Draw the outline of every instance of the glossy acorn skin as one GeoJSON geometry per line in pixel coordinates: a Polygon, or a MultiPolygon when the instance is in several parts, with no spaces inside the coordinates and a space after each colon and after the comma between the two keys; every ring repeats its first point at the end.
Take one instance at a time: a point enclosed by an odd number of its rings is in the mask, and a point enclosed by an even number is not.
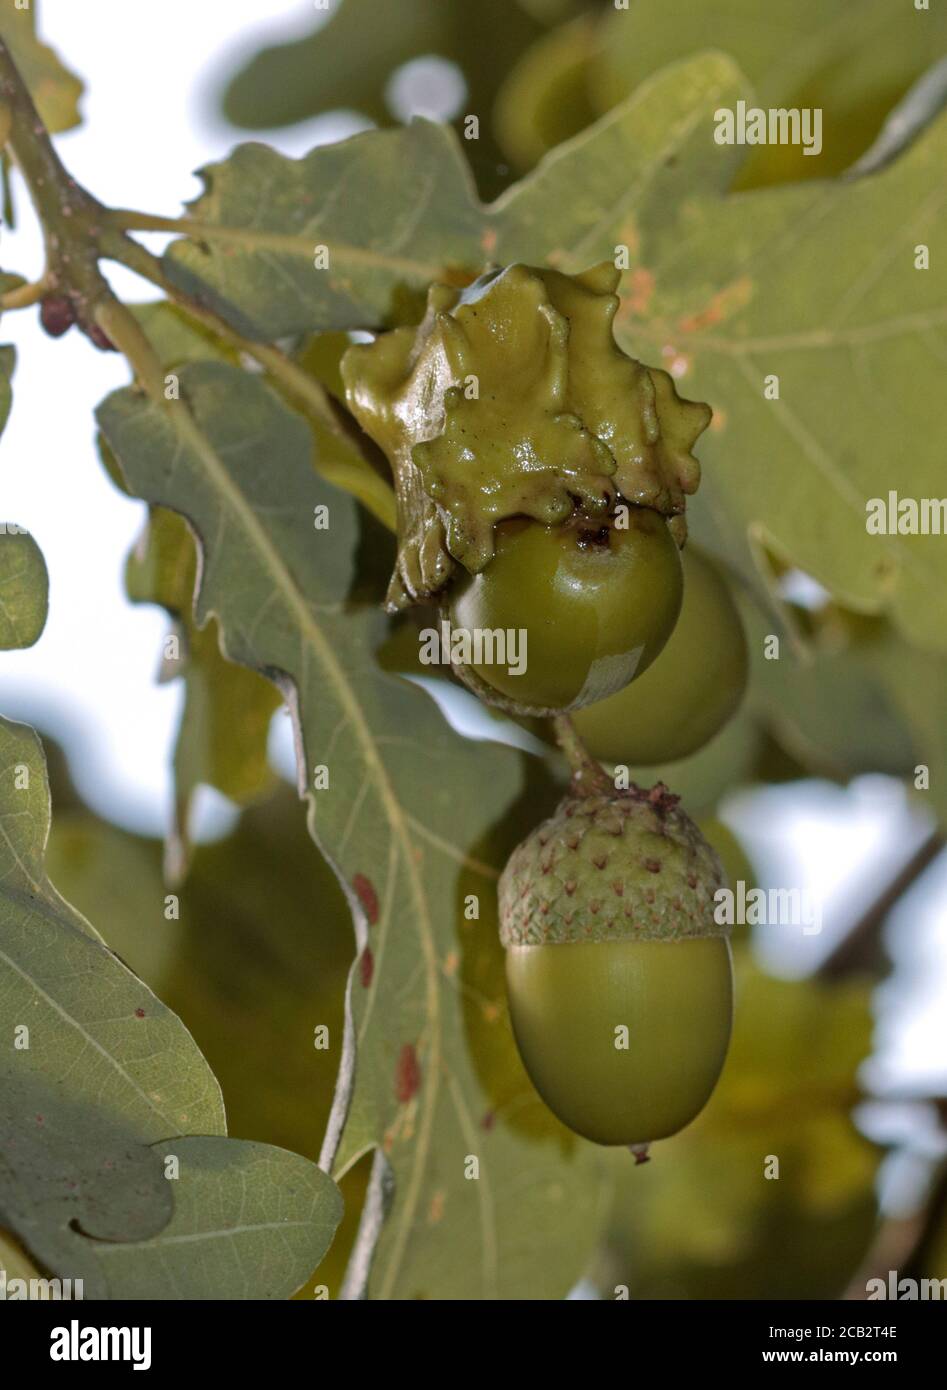
{"type": "Polygon", "coordinates": [[[682,759],[706,745],[736,713],[745,692],[748,675],[748,649],[742,622],[729,588],[715,565],[690,542],[683,552],[684,597],[678,622],[660,655],[643,676],[615,694],[576,713],[575,726],[592,755],[608,763],[636,766],[654,766],[682,759]]]}
{"type": "Polygon", "coordinates": [[[563,943],[507,946],[506,971],[511,1020],[520,1054],[536,1089],[549,1108],[572,1130],[599,1145],[643,1145],[675,1134],[692,1121],[707,1102],[722,1071],[731,1032],[733,1004],[731,952],[725,937],[669,941],[655,940],[563,943]],[[616,1047],[616,1030],[622,1024],[628,1028],[627,1051],[616,1047]]]}
{"type": "Polygon", "coordinates": [[[449,616],[453,629],[513,629],[527,632],[527,666],[522,675],[510,674],[504,665],[473,665],[476,674],[501,695],[529,709],[572,710],[612,695],[650,666],[670,636],[680,611],[683,583],[680,553],[663,516],[649,508],[631,507],[627,529],[594,521],[575,520],[549,528],[534,522],[512,521],[498,527],[496,554],[483,571],[456,581],[450,594],[449,616]]]}

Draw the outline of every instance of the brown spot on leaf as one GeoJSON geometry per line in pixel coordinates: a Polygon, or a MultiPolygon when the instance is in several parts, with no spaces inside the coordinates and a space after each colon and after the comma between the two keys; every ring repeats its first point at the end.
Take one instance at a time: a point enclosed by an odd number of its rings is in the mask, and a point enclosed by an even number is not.
{"type": "Polygon", "coordinates": [[[362,906],[369,924],[374,926],[377,922],[379,915],[379,906],[377,894],[373,884],[365,875],[357,872],[352,881],[352,886],[362,906]]]}
{"type": "Polygon", "coordinates": [[[370,947],[366,946],[360,958],[360,978],[362,986],[367,989],[371,984],[374,971],[374,958],[373,953],[370,947]]]}
{"type": "Polygon", "coordinates": [[[417,1094],[421,1084],[421,1070],[415,1046],[409,1043],[402,1046],[396,1066],[395,1089],[396,1097],[400,1103],[407,1103],[417,1094]]]}
{"type": "Polygon", "coordinates": [[[145,1010],[140,1007],[135,1009],[135,1016],[140,1019],[145,1017],[145,1010]]]}
{"type": "Polygon", "coordinates": [[[651,873],[657,873],[661,872],[662,866],[660,861],[655,859],[648,859],[644,861],[644,868],[651,873]]]}

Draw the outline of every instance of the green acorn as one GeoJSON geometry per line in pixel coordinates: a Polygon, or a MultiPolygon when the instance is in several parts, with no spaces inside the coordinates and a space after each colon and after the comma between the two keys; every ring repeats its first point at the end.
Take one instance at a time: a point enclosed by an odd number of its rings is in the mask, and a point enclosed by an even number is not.
{"type": "Polygon", "coordinates": [[[660,783],[650,790],[570,792],[549,819],[515,849],[504,870],[499,884],[500,936],[506,951],[506,971],[512,1026],[526,1068],[544,1101],[570,1129],[601,1145],[627,1145],[643,1157],[649,1143],[676,1133],[697,1115],[712,1094],[726,1055],[732,1022],[732,967],[727,928],[714,921],[714,895],[726,882],[717,854],[666,788],[660,783]]]}

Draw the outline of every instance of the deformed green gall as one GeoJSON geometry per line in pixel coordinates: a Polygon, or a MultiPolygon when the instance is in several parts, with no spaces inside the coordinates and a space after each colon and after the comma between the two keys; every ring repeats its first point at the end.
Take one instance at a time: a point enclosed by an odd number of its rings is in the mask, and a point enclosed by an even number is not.
{"type": "Polygon", "coordinates": [[[426,314],[417,328],[400,328],[348,350],[341,364],[347,403],[360,424],[382,449],[393,467],[399,513],[399,555],[387,601],[392,610],[439,594],[461,566],[470,574],[480,574],[495,556],[497,525],[512,517],[526,517],[547,526],[560,525],[577,511],[590,518],[611,514],[619,498],[671,518],[683,517],[686,496],[697,488],[700,469],[690,450],[711,416],[707,406],[681,401],[668,374],[642,365],[619,350],[613,332],[619,272],[608,262],[575,276],[519,264],[488,272],[462,290],[435,283],[429,291],[426,314]]]}

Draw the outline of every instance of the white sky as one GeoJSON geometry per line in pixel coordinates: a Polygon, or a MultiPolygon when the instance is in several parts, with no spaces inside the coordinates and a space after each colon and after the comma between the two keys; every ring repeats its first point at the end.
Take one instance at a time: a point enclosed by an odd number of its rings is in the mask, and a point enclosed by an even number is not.
{"type": "MultiPolygon", "coordinates": [[[[123,597],[121,578],[125,556],[143,521],[144,508],[123,498],[109,482],[95,455],[92,409],[106,392],[126,382],[127,372],[119,355],[96,352],[75,330],[56,342],[42,334],[34,310],[7,315],[0,327],[0,341],[14,341],[20,353],[11,419],[0,443],[3,520],[15,521],[36,534],[51,573],[49,624],[39,644],[27,652],[4,654],[0,668],[0,706],[5,714],[37,724],[64,742],[81,793],[97,810],[140,832],[162,834],[170,801],[169,752],[180,705],[179,683],[159,688],[153,680],[167,617],[154,608],[132,608],[123,597]]],[[[64,159],[74,174],[105,202],[172,215],[200,189],[190,170],[225,155],[238,138],[214,113],[211,82],[256,48],[260,36],[306,32],[314,7],[294,0],[83,0],[42,0],[42,33],[87,82],[83,127],[57,140],[64,159]]],[[[737,797],[727,816],[745,835],[769,883],[808,885],[825,894],[830,920],[823,938],[763,938],[764,957],[774,970],[794,973],[825,951],[833,923],[840,928],[881,869],[894,868],[921,832],[895,783],[864,779],[848,792],[819,785],[769,789],[761,799],[737,797]]],[[[879,1036],[884,1048],[871,1073],[884,1084],[947,1086],[947,871],[938,866],[936,892],[926,883],[900,913],[911,929],[898,937],[898,973],[886,991],[879,1036]]],[[[0,266],[34,277],[41,269],[41,244],[23,189],[19,188],[20,231],[2,234],[0,266]]],[[[320,138],[335,138],[355,127],[352,121],[313,122],[265,137],[287,154],[300,155],[320,138]]],[[[123,270],[109,274],[117,291],[133,299],[155,297],[123,270]]]]}

